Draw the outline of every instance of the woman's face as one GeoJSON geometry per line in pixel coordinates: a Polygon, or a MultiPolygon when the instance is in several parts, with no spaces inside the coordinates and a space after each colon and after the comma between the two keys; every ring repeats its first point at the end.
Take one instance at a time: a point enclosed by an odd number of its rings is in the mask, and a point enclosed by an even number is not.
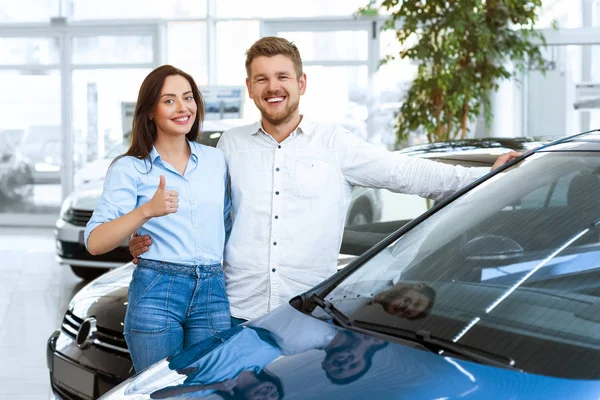
{"type": "Polygon", "coordinates": [[[360,351],[356,349],[343,349],[335,350],[327,354],[322,363],[322,368],[330,374],[334,379],[345,379],[349,377],[354,376],[362,372],[367,366],[364,356],[364,350],[360,351]]]}
{"type": "Polygon", "coordinates": [[[192,88],[186,78],[180,75],[173,75],[166,78],[161,91],[160,96],[151,117],[156,125],[158,135],[179,136],[189,133],[195,120],[197,112],[197,105],[193,96],[192,88]]]}
{"type": "Polygon", "coordinates": [[[251,400],[279,400],[279,394],[277,388],[275,384],[271,382],[265,381],[266,382],[261,382],[243,391],[246,399],[251,400]]]}

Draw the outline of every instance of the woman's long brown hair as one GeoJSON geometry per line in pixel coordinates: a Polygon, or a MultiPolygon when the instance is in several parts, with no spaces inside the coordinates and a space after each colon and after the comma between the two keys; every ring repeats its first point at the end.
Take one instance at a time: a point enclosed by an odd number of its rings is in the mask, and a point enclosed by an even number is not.
{"type": "Polygon", "coordinates": [[[149,119],[158,102],[165,81],[168,76],[179,75],[183,77],[189,82],[197,108],[195,120],[190,131],[186,134],[186,138],[190,141],[196,141],[198,137],[205,113],[204,101],[198,88],[192,77],[183,71],[170,65],[163,65],[153,70],[144,80],[140,88],[133,118],[133,122],[130,146],[126,153],[116,158],[113,163],[123,156],[131,156],[140,159],[148,159],[157,136],[157,130],[155,122],[149,119]]]}

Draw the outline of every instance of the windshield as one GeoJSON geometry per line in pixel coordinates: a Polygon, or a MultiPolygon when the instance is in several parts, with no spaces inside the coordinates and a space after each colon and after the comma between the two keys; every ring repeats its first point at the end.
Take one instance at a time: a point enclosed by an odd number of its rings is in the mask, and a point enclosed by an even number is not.
{"type": "MultiPolygon", "coordinates": [[[[328,294],[325,298],[353,321],[365,321],[365,326],[395,328],[399,331],[427,331],[434,337],[515,360],[515,366],[528,372],[572,378],[599,379],[600,373],[600,159],[597,153],[571,152],[537,154],[488,180],[437,212],[369,260],[328,294]]],[[[317,308],[312,314],[323,319],[324,314],[317,308]]]]}

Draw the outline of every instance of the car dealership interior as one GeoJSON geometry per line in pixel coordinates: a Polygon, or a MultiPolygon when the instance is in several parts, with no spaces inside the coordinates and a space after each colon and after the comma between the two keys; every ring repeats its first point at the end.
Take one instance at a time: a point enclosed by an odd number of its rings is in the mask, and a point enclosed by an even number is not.
{"type": "MultiPolygon", "coordinates": [[[[3,260],[0,273],[0,399],[96,399],[135,374],[123,334],[123,318],[132,270],[128,238],[107,254],[93,256],[86,250],[84,232],[102,193],[106,173],[114,159],[129,149],[138,92],[145,77],[154,69],[168,63],[192,75],[205,102],[205,118],[197,142],[214,148],[224,131],[260,121],[261,113],[247,92],[246,50],[262,37],[277,36],[293,42],[301,52],[307,91],[301,96],[300,113],[318,122],[336,124],[371,144],[399,154],[464,167],[491,168],[498,157],[510,151],[526,153],[573,135],[600,128],[600,37],[600,0],[468,0],[469,8],[461,9],[455,1],[307,0],[302,2],[287,0],[0,0],[0,256],[3,260]],[[463,49],[475,34],[458,15],[474,18],[497,2],[499,13],[508,15],[521,5],[520,20],[510,17],[477,44],[478,49],[463,49]],[[479,61],[494,42],[507,52],[493,55],[494,76],[482,69],[451,82],[451,78],[479,61]],[[91,349],[101,354],[106,365],[91,371],[74,369],[73,362],[85,363],[91,349]],[[114,312],[98,306],[110,300],[121,307],[114,325],[101,325],[99,315],[114,312]],[[415,50],[430,26],[436,33],[460,32],[447,40],[431,38],[432,45],[415,50]],[[77,355],[66,350],[71,340],[81,350],[77,355]],[[438,68],[440,53],[451,60],[438,68]],[[420,17],[428,12],[436,16],[429,20],[420,17]],[[415,112],[430,106],[432,112],[415,112]]],[[[338,265],[339,270],[360,257],[410,221],[446,201],[356,185],[349,196],[338,265]]],[[[572,204],[573,177],[543,193],[535,189],[502,208],[521,211],[543,205],[572,204]]],[[[527,246],[502,239],[504,255],[528,251],[527,246]]],[[[459,341],[481,319],[476,315],[454,338],[459,341]]],[[[476,279],[497,279],[489,270],[476,279]]],[[[586,322],[599,324],[588,309],[586,322]]],[[[516,278],[517,287],[531,276],[516,278]]],[[[596,181],[581,186],[592,191],[596,181]]],[[[442,395],[416,398],[454,398],[442,395]]],[[[295,398],[290,388],[285,397],[295,398]]],[[[443,286],[437,296],[443,300],[443,286]]]]}

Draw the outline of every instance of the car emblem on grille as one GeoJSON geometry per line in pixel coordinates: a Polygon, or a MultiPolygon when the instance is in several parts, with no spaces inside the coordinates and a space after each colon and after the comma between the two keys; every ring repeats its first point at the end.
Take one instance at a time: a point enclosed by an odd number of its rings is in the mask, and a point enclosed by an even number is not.
{"type": "Polygon", "coordinates": [[[84,320],[80,326],[76,338],[76,344],[80,349],[84,349],[90,346],[95,338],[97,329],[96,326],[96,318],[90,317],[84,320]]]}

